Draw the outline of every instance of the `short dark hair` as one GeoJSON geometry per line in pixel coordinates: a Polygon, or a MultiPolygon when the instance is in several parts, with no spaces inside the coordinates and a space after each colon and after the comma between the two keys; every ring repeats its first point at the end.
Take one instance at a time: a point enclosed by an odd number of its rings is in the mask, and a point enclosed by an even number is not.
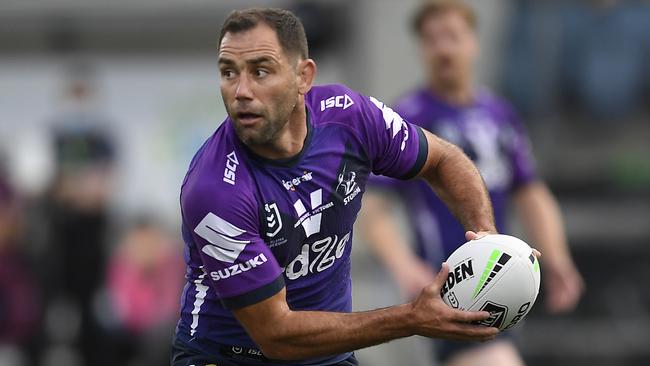
{"type": "Polygon", "coordinates": [[[477,19],[474,10],[462,0],[428,0],[423,2],[416,12],[413,18],[412,26],[413,30],[416,34],[421,35],[422,27],[426,19],[430,17],[448,12],[455,12],[459,14],[464,18],[471,28],[475,30],[477,26],[477,19]]]}
{"type": "Polygon", "coordinates": [[[251,8],[242,10],[235,10],[230,13],[224,22],[220,32],[219,47],[224,36],[229,32],[234,33],[246,31],[255,28],[260,22],[265,24],[272,28],[276,33],[280,44],[285,53],[290,56],[296,55],[306,59],[308,58],[308,45],[305,31],[302,23],[298,17],[290,11],[276,8],[251,8]]]}

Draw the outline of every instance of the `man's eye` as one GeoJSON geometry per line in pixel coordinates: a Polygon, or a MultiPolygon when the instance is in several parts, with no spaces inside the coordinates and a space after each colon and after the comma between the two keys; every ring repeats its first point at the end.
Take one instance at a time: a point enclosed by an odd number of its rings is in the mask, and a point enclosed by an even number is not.
{"type": "Polygon", "coordinates": [[[264,77],[268,75],[270,73],[267,70],[263,69],[256,69],[255,72],[255,76],[258,77],[264,77]]]}
{"type": "Polygon", "coordinates": [[[222,70],[221,73],[222,77],[229,79],[235,76],[235,73],[231,70],[222,70]]]}

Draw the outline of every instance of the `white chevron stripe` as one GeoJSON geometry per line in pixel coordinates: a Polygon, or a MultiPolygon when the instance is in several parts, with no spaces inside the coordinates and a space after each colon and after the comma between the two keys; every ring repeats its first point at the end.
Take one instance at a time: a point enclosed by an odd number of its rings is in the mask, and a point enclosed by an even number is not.
{"type": "Polygon", "coordinates": [[[233,238],[247,232],[241,229],[225,220],[212,213],[208,213],[202,221],[197,226],[194,230],[195,233],[210,243],[202,247],[202,252],[218,260],[230,263],[234,263],[239,255],[250,241],[244,240],[238,240],[233,238]]]}

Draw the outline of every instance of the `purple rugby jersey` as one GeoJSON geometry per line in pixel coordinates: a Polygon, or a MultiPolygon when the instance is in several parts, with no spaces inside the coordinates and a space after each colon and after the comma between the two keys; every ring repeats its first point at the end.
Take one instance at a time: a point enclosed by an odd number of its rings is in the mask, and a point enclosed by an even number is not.
{"type": "MultiPolygon", "coordinates": [[[[411,122],[460,147],[474,162],[485,180],[493,205],[496,225],[499,232],[506,232],[507,208],[510,195],[519,187],[535,180],[534,162],[528,138],[512,107],[506,102],[485,90],[480,90],[471,106],[459,107],[452,106],[435,96],[427,89],[421,88],[401,98],[395,106],[395,111],[411,122]]],[[[435,266],[439,266],[453,251],[466,241],[464,235],[465,230],[444,204],[425,182],[401,182],[382,177],[371,177],[370,186],[385,187],[395,191],[404,199],[405,208],[409,215],[418,255],[435,266]]]]}
{"type": "MultiPolygon", "coordinates": [[[[351,311],[350,257],[353,225],[361,205],[361,199],[369,172],[404,179],[416,176],[426,160],[427,142],[421,129],[405,122],[392,110],[375,99],[360,94],[342,85],[314,86],[306,96],[308,133],[302,151],[290,159],[270,160],[254,154],[238,138],[229,117],[204,144],[193,159],[181,189],[182,228],[187,266],[187,282],[182,293],[181,316],[175,337],[191,345],[198,339],[228,345],[257,347],[229,310],[259,302],[286,287],[288,305],[294,310],[351,311]]],[[[328,364],[348,358],[350,353],[316,360],[308,360],[294,364],[328,364]]]]}

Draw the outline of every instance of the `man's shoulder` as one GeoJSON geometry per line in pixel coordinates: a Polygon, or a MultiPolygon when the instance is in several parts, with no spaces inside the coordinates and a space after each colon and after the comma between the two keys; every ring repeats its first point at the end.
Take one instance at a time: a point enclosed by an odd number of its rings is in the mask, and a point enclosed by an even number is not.
{"type": "Polygon", "coordinates": [[[366,129],[369,122],[389,118],[393,118],[393,110],[381,101],[374,97],[361,93],[341,84],[329,84],[325,85],[314,86],[307,95],[306,99],[306,103],[309,107],[316,117],[316,124],[337,123],[342,126],[346,126],[359,131],[366,129]]]}
{"type": "Polygon", "coordinates": [[[313,86],[307,95],[306,101],[315,113],[325,113],[329,115],[346,114],[353,113],[357,111],[362,98],[361,94],[342,84],[326,84],[324,85],[313,86]]]}
{"type": "Polygon", "coordinates": [[[372,109],[377,108],[373,98],[356,91],[342,84],[326,84],[312,87],[306,98],[306,103],[310,109],[314,116],[313,120],[316,126],[322,126],[334,124],[350,131],[355,134],[364,130],[366,124],[372,117],[372,109]]]}

